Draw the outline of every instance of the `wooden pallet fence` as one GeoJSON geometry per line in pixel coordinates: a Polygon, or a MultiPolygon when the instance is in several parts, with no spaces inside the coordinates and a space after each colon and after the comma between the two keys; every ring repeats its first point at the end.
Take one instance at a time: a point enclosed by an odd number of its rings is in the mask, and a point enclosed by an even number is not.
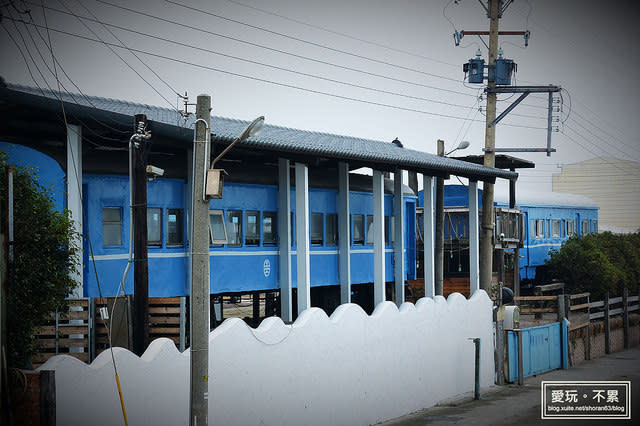
{"type": "Polygon", "coordinates": [[[86,362],[89,362],[89,349],[91,345],[91,323],[89,313],[89,299],[77,299],[69,301],[69,307],[68,311],[53,313],[45,324],[34,331],[34,336],[39,346],[39,352],[30,358],[34,369],[38,367],[55,355],[64,354],[72,356],[86,362]]]}
{"type": "Polygon", "coordinates": [[[132,304],[130,295],[124,296],[92,299],[93,310],[95,325],[95,348],[92,352],[92,359],[105,350],[109,348],[109,336],[107,328],[111,324],[111,345],[115,347],[122,347],[131,349],[131,308],[132,304]],[[107,314],[106,319],[101,312],[106,309],[107,314]]]}
{"type": "MultiPolygon", "coordinates": [[[[181,322],[182,320],[186,329],[186,317],[188,316],[185,308],[184,316],[181,321],[181,302],[180,297],[174,297],[170,298],[149,298],[149,335],[150,341],[162,337],[171,339],[179,348],[181,341],[181,322]]],[[[187,338],[185,332],[185,340],[184,344],[188,346],[187,338]]]]}

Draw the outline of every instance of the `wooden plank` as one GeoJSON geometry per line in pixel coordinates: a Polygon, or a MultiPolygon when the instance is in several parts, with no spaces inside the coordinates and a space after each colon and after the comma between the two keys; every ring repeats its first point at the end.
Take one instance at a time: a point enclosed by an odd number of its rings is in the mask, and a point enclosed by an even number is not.
{"type": "Polygon", "coordinates": [[[589,319],[592,320],[597,319],[604,318],[605,315],[604,312],[597,312],[599,313],[594,313],[590,314],[589,319]]]}
{"type": "Polygon", "coordinates": [[[612,316],[617,315],[623,313],[624,309],[622,308],[617,308],[615,309],[611,309],[609,312],[609,316],[612,316]]]}
{"type": "Polygon", "coordinates": [[[637,302],[640,301],[640,296],[632,296],[628,297],[628,299],[629,303],[633,302],[637,302]]]}
{"type": "Polygon", "coordinates": [[[84,334],[88,334],[88,326],[80,326],[60,325],[58,328],[58,333],[56,333],[56,326],[44,326],[34,329],[34,335],[55,335],[84,334]]]}
{"type": "Polygon", "coordinates": [[[604,301],[598,301],[596,302],[591,302],[590,304],[590,308],[597,308],[604,307],[604,301]]]}
{"type": "Polygon", "coordinates": [[[572,331],[586,327],[590,325],[590,322],[586,322],[584,323],[575,325],[571,325],[569,328],[569,331],[572,331]]]}
{"type": "Polygon", "coordinates": [[[615,304],[622,303],[622,297],[621,297],[610,298],[609,303],[610,305],[615,304]]]}
{"type": "Polygon", "coordinates": [[[521,313],[554,313],[558,310],[555,308],[527,308],[525,307],[520,309],[521,313]]]}
{"type": "Polygon", "coordinates": [[[155,298],[150,298],[149,301],[149,306],[161,304],[170,305],[180,305],[180,298],[178,297],[157,297],[155,298]]]}
{"type": "Polygon", "coordinates": [[[590,304],[588,303],[583,303],[585,304],[575,305],[571,306],[570,310],[572,311],[576,310],[585,309],[590,307],[590,304]]]}
{"type": "Polygon", "coordinates": [[[151,316],[149,320],[150,325],[151,324],[180,324],[180,317],[155,317],[151,316]]]}
{"type": "Polygon", "coordinates": [[[172,328],[162,327],[150,327],[149,330],[149,334],[161,334],[159,335],[168,334],[179,334],[180,330],[179,331],[179,327],[172,328]]]}
{"type": "Polygon", "coordinates": [[[630,306],[628,309],[629,312],[634,311],[640,309],[640,306],[636,305],[634,306],[630,306]]]}
{"type": "Polygon", "coordinates": [[[589,291],[584,293],[577,294],[571,295],[570,294],[570,299],[572,300],[582,298],[591,296],[590,295],[589,291]]]}
{"type": "Polygon", "coordinates": [[[71,338],[67,338],[55,339],[47,338],[45,339],[37,339],[38,344],[39,344],[44,348],[56,348],[56,340],[60,348],[61,347],[65,348],[74,347],[87,347],[88,343],[88,338],[81,338],[75,339],[71,338]]]}
{"type": "Polygon", "coordinates": [[[553,301],[557,300],[557,296],[518,296],[520,297],[516,297],[513,299],[520,301],[553,301]]]}
{"type": "Polygon", "coordinates": [[[151,315],[156,314],[180,314],[180,307],[154,306],[150,306],[149,309],[149,314],[151,315]]]}

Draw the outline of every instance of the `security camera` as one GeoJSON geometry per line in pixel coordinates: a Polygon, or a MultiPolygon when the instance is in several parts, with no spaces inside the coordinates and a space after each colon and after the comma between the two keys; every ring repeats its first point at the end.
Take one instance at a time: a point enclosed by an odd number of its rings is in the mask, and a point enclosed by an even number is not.
{"type": "Polygon", "coordinates": [[[147,165],[146,168],[146,173],[149,174],[153,175],[154,177],[163,176],[164,172],[165,171],[161,168],[155,166],[149,165],[147,165]]]}
{"type": "Polygon", "coordinates": [[[500,233],[499,239],[501,240],[499,241],[503,241],[505,237],[504,233],[500,233]]]}

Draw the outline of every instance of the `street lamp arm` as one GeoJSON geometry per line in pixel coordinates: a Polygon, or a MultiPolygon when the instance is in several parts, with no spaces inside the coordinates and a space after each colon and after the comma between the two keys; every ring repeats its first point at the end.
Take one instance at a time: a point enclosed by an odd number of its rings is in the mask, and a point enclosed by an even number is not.
{"type": "Polygon", "coordinates": [[[219,154],[211,163],[210,169],[213,169],[215,164],[237,143],[250,137],[255,136],[260,133],[263,127],[264,123],[264,115],[256,119],[250,124],[246,127],[239,137],[238,137],[219,154]]]}

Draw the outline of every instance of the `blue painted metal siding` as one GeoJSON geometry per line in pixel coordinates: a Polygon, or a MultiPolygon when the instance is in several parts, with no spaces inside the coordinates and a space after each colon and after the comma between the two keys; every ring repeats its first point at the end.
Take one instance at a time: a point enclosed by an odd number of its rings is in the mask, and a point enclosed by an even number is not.
{"type": "MultiPolygon", "coordinates": [[[[547,325],[528,328],[522,330],[523,368],[523,377],[527,377],[543,373],[552,370],[560,368],[568,368],[567,322],[563,321],[547,325]]],[[[508,349],[509,382],[515,382],[518,378],[518,349],[516,332],[508,331],[507,339],[508,349]]]]}

